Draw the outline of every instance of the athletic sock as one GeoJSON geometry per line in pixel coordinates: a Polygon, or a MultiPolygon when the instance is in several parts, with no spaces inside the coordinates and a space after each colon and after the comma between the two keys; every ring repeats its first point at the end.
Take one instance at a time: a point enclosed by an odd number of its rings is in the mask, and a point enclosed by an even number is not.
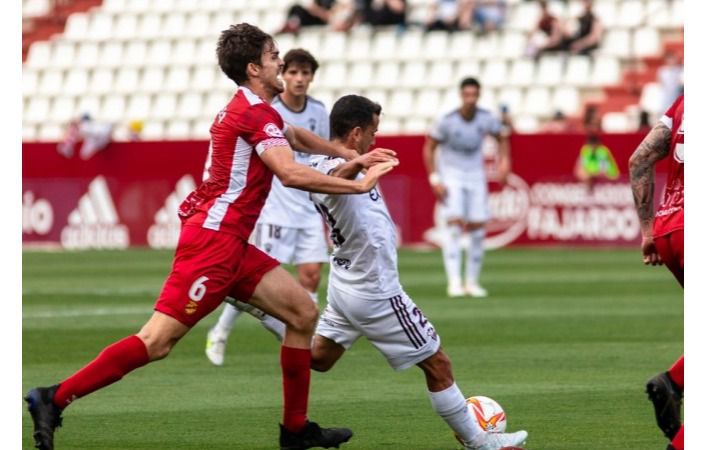
{"type": "Polygon", "coordinates": [[[460,239],[461,229],[459,225],[455,224],[448,224],[445,230],[442,248],[443,259],[449,286],[457,286],[461,285],[461,277],[460,273],[462,262],[462,253],[460,247],[460,239]]]}
{"type": "Polygon", "coordinates": [[[482,228],[469,231],[470,245],[467,258],[466,271],[466,282],[469,284],[478,284],[483,262],[485,250],[484,249],[484,241],[486,234],[486,230],[482,228]]]}
{"type": "Polygon", "coordinates": [[[684,428],[683,423],[682,425],[672,441],[671,440],[671,445],[674,449],[675,450],[684,450],[684,428]]]}
{"type": "Polygon", "coordinates": [[[283,340],[286,330],[286,326],[283,322],[272,316],[268,314],[264,314],[266,315],[261,319],[261,323],[263,326],[265,328],[275,335],[279,342],[283,340]]]}
{"type": "Polygon", "coordinates": [[[56,406],[63,409],[74,400],[96,391],[117,381],[130,372],[148,363],[149,359],[147,349],[144,343],[139,337],[132,335],[107,347],[91,362],[62,382],[56,392],[53,401],[56,406]]]}
{"type": "Polygon", "coordinates": [[[486,437],[486,432],[479,427],[476,422],[470,419],[468,409],[463,395],[456,383],[443,391],[435,392],[429,392],[429,397],[433,408],[436,412],[464,442],[471,446],[476,447],[483,444],[486,437]]]}
{"type": "Polygon", "coordinates": [[[307,420],[307,413],[310,382],[311,358],[311,349],[304,349],[288,347],[283,345],[281,348],[280,358],[282,370],[284,407],[283,410],[283,426],[292,433],[299,433],[304,427],[307,420]]]}
{"type": "Polygon", "coordinates": [[[217,322],[214,327],[214,331],[225,339],[227,339],[235,323],[238,318],[243,312],[229,303],[225,303],[224,308],[217,322]]]}
{"type": "Polygon", "coordinates": [[[670,379],[678,386],[680,390],[684,391],[684,356],[682,355],[671,367],[668,372],[670,379]]]}

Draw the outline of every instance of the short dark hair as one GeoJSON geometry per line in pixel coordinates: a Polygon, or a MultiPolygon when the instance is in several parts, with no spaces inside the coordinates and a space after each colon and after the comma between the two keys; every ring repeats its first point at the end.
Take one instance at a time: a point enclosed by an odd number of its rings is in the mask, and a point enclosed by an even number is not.
{"type": "Polygon", "coordinates": [[[216,51],[219,65],[223,72],[239,86],[248,79],[247,72],[247,67],[249,63],[261,64],[261,58],[266,44],[273,41],[272,37],[255,26],[245,23],[230,26],[227,30],[222,31],[218,40],[216,51]]]}
{"type": "Polygon", "coordinates": [[[476,78],[472,77],[467,77],[462,80],[460,84],[460,88],[461,90],[466,87],[469,86],[473,86],[480,90],[481,86],[479,82],[476,78]]]}
{"type": "Polygon", "coordinates": [[[290,65],[295,64],[302,66],[308,65],[310,68],[313,75],[315,73],[319,66],[318,62],[311,53],[306,50],[299,48],[290,50],[285,54],[283,58],[284,64],[283,69],[283,73],[287,71],[290,65]]]}
{"type": "Polygon", "coordinates": [[[380,105],[363,96],[355,95],[346,95],[337,100],[333,106],[330,115],[330,124],[331,138],[345,138],[353,128],[358,127],[365,128],[372,124],[374,115],[380,115],[382,109],[380,105]]]}

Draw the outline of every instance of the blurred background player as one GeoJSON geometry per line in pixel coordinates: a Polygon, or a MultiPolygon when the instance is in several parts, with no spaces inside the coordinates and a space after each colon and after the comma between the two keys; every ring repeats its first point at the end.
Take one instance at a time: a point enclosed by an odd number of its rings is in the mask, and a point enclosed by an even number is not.
{"type": "Polygon", "coordinates": [[[498,181],[504,182],[510,170],[510,149],[508,141],[502,135],[502,126],[499,120],[490,112],[477,106],[480,94],[480,84],[475,78],[467,77],[460,83],[461,107],[440,118],[435,124],[426,139],[424,147],[424,160],[429,176],[429,182],[436,197],[441,204],[441,211],[447,224],[442,243],[443,258],[448,281],[447,293],[451,298],[466,295],[477,297],[486,297],[488,292],[478,283],[484,256],[485,225],[489,218],[487,179],[481,147],[485,135],[491,135],[497,140],[499,149],[498,170],[498,181]],[[461,275],[462,255],[460,240],[463,231],[469,232],[469,248],[464,281],[461,275]]]}
{"type": "MultiPolygon", "coordinates": [[[[682,94],[673,104],[659,122],[648,134],[631,157],[629,163],[631,183],[642,234],[641,248],[645,264],[656,265],[665,264],[683,288],[684,284],[684,97],[682,94]],[[663,160],[667,160],[667,180],[662,202],[654,214],[655,185],[655,165],[663,160]]],[[[648,381],[646,388],[648,395],[654,406],[658,426],[671,441],[668,450],[683,450],[684,434],[681,422],[681,403],[684,387],[684,359],[683,354],[669,369],[648,381]]]]}
{"type": "Polygon", "coordinates": [[[613,181],[619,178],[620,174],[618,166],[609,148],[601,142],[597,133],[592,133],[587,135],[586,142],[582,146],[574,167],[574,174],[578,181],[585,183],[591,189],[596,181],[613,181]]]}
{"type": "MultiPolygon", "coordinates": [[[[278,178],[274,176],[271,189],[252,235],[251,243],[282,263],[295,265],[300,283],[309,293],[313,300],[317,303],[317,291],[321,275],[322,264],[328,260],[328,250],[321,218],[310,200],[308,192],[284,187],[278,178]]],[[[274,98],[271,104],[280,114],[285,122],[310,131],[325,139],[329,139],[329,122],[327,110],[321,102],[307,95],[310,85],[318,68],[318,61],[304,49],[292,49],[285,54],[282,76],[285,83],[285,91],[274,98]]],[[[208,333],[205,353],[212,363],[219,366],[223,364],[228,337],[241,311],[227,302],[217,323],[208,333]]],[[[262,320],[262,324],[279,336],[284,335],[284,324],[274,317],[266,315],[262,320]]],[[[308,165],[310,154],[296,151],[293,156],[298,163],[308,165]]]]}
{"type": "Polygon", "coordinates": [[[392,169],[395,163],[387,162],[370,168],[364,181],[353,181],[327,176],[295,162],[290,143],[335,156],[353,154],[305,130],[286,125],[269,103],[284,87],[280,77],[283,64],[273,38],[253,25],[243,23],[227,28],[219,37],[216,54],[222,71],[240,87],[228,105],[219,112],[211,128],[211,138],[205,181],[181,203],[178,213],[183,224],[170,275],[166,280],[151,317],[138,333],[108,346],[90,363],[57,385],[31,389],[25,397],[34,425],[34,437],[37,449],[53,449],[54,430],[61,425],[61,412],[75,400],[112,384],[139,367],[166,357],[181,338],[204,317],[219,306],[227,294],[241,299],[282,320],[287,326],[280,353],[283,384],[283,420],[280,426],[279,443],[281,450],[305,449],[316,446],[335,447],[350,439],[352,431],[344,428],[323,429],[307,418],[311,357],[310,343],[319,311],[305,289],[275,260],[247,242],[264,204],[274,173],[288,186],[339,193],[368,192],[382,175],[392,169]]]}

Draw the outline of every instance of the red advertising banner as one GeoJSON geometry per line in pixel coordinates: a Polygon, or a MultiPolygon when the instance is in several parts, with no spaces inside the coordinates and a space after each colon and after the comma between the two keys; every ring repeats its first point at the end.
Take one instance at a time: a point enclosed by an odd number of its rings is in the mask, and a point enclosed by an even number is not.
{"type": "MultiPolygon", "coordinates": [[[[77,158],[66,159],[57,152],[55,144],[23,143],[23,199],[22,236],[24,244],[59,246],[69,249],[98,248],[125,248],[129,246],[173,247],[178,239],[179,223],[176,212],[180,202],[200,182],[208,145],[205,141],[149,142],[113,143],[87,161],[77,158]]],[[[490,207],[492,218],[488,227],[488,244],[491,248],[514,244],[539,244],[637,245],[639,230],[627,177],[627,160],[644,135],[603,135],[600,141],[610,149],[621,172],[619,179],[589,186],[574,180],[573,167],[585,138],[581,135],[515,135],[511,138],[514,171],[504,186],[490,182],[490,207]]],[[[422,157],[423,136],[378,137],[376,145],[396,149],[402,164],[381,180],[381,188],[405,245],[440,241],[440,223],[434,223],[436,203],[428,183],[422,157]]]]}

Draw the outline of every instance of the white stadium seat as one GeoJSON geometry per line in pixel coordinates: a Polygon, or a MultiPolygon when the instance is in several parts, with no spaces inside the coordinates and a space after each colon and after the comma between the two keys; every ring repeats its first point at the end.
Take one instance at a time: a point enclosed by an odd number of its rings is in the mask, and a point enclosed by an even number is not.
{"type": "Polygon", "coordinates": [[[533,59],[529,58],[523,58],[516,60],[512,63],[508,77],[508,84],[511,86],[517,86],[524,87],[532,85],[536,80],[534,79],[535,75],[535,63],[533,59]]]}
{"type": "Polygon", "coordinates": [[[665,111],[660,111],[663,99],[663,95],[661,85],[655,81],[644,85],[641,94],[640,103],[640,107],[644,110],[650,113],[653,117],[665,111]]]}
{"type": "Polygon", "coordinates": [[[175,0],[151,0],[150,10],[162,13],[167,13],[173,10],[175,4],[175,0]]]}
{"type": "Polygon", "coordinates": [[[189,88],[190,71],[188,67],[176,66],[171,66],[166,76],[163,88],[168,91],[173,92],[178,92],[178,93],[187,91],[189,88]]]}
{"type": "Polygon", "coordinates": [[[212,124],[211,120],[200,119],[196,121],[191,131],[191,135],[193,139],[198,139],[205,140],[210,138],[209,130],[212,124]]]}
{"type": "MultiPolygon", "coordinates": [[[[374,102],[382,106],[383,110],[383,118],[384,116],[384,111],[388,106],[387,102],[388,96],[386,91],[382,89],[372,88],[364,92],[364,96],[368,98],[374,102]]],[[[330,104],[326,105],[330,108],[330,104]]]]}
{"type": "Polygon", "coordinates": [[[38,136],[38,140],[46,142],[56,142],[60,140],[63,136],[64,132],[62,125],[57,123],[45,123],[40,126],[40,130],[38,136]]]}
{"type": "Polygon", "coordinates": [[[138,16],[134,14],[123,14],[118,17],[115,25],[113,34],[113,38],[122,40],[126,40],[134,38],[137,34],[138,20],[138,16]]]}
{"type": "Polygon", "coordinates": [[[402,123],[402,131],[404,134],[415,135],[424,135],[427,133],[430,126],[429,122],[424,118],[412,116],[405,119],[402,123]]]}
{"type": "Polygon", "coordinates": [[[386,61],[379,64],[376,68],[374,85],[378,87],[389,88],[395,87],[399,78],[399,63],[392,61],[386,61]]]}
{"type": "Polygon", "coordinates": [[[191,80],[190,88],[196,91],[201,92],[206,92],[211,89],[215,82],[215,72],[219,70],[215,67],[209,66],[197,66],[191,80]]]}
{"type": "Polygon", "coordinates": [[[162,122],[149,119],[149,120],[144,123],[143,129],[141,134],[143,139],[150,140],[162,140],[165,136],[164,124],[162,122]]]}
{"type": "Polygon", "coordinates": [[[606,112],[602,117],[602,131],[609,133],[620,133],[632,131],[632,127],[627,113],[621,112],[606,112]]]}
{"type": "Polygon", "coordinates": [[[92,74],[89,87],[89,92],[97,94],[105,94],[112,91],[114,82],[114,74],[112,69],[102,67],[95,70],[92,74]]]}
{"type": "Polygon", "coordinates": [[[399,43],[397,51],[397,57],[403,61],[415,58],[421,54],[424,35],[422,31],[410,29],[403,34],[399,43]]]}
{"type": "Polygon", "coordinates": [[[143,66],[146,62],[147,47],[145,41],[129,41],[124,51],[122,59],[122,66],[143,66]]]}
{"type": "Polygon", "coordinates": [[[512,115],[519,115],[522,110],[523,94],[521,88],[512,87],[508,87],[501,90],[498,95],[498,103],[500,107],[503,105],[507,106],[509,110],[512,115]]]}
{"type": "Polygon", "coordinates": [[[382,30],[377,31],[373,39],[371,53],[371,58],[377,61],[383,61],[396,58],[397,56],[396,52],[397,44],[397,33],[393,30],[382,30]]]}
{"type": "Polygon", "coordinates": [[[422,57],[431,61],[439,61],[445,58],[448,54],[449,36],[448,32],[442,31],[433,31],[427,34],[423,47],[422,54],[414,56],[418,57],[422,57]]]}
{"type": "Polygon", "coordinates": [[[117,122],[123,119],[123,115],[126,108],[126,101],[124,95],[114,94],[109,94],[103,102],[102,107],[98,115],[97,120],[109,122],[117,122]]]}
{"type": "Polygon", "coordinates": [[[346,49],[346,33],[334,32],[336,33],[327,33],[323,39],[319,53],[315,56],[324,61],[344,60],[344,53],[346,49]]]}
{"type": "Polygon", "coordinates": [[[120,42],[107,42],[103,44],[99,54],[97,65],[101,67],[110,67],[112,68],[121,67],[124,54],[124,48],[120,42]]]}
{"type": "Polygon", "coordinates": [[[89,18],[88,14],[78,12],[70,15],[67,19],[63,37],[69,40],[80,41],[84,39],[88,32],[89,18]]]}
{"type": "Polygon", "coordinates": [[[617,25],[622,27],[631,28],[639,27],[643,23],[644,17],[644,4],[639,1],[625,1],[621,2],[618,10],[617,25]]]}
{"type": "Polygon", "coordinates": [[[49,113],[52,121],[57,121],[61,123],[66,123],[78,115],[75,110],[76,103],[73,97],[60,96],[54,99],[51,109],[49,113]]]}
{"type": "Polygon", "coordinates": [[[454,60],[462,60],[471,56],[473,52],[473,47],[475,39],[473,33],[469,31],[462,31],[460,32],[454,32],[450,41],[448,53],[448,57],[454,60]]]}
{"type": "Polygon", "coordinates": [[[45,41],[37,41],[30,46],[27,58],[27,65],[36,68],[46,68],[50,66],[50,63],[52,47],[50,43],[45,41]]]}
{"type": "Polygon", "coordinates": [[[202,97],[199,93],[191,93],[183,94],[178,104],[177,117],[185,119],[195,119],[201,116],[203,112],[202,105],[203,104],[202,97]]]}
{"type": "Polygon", "coordinates": [[[399,86],[411,88],[418,88],[426,84],[426,66],[423,61],[411,61],[406,63],[405,63],[399,79],[399,86]]]}
{"type": "MultiPolygon", "coordinates": [[[[151,118],[152,118],[165,120],[173,118],[175,115],[177,104],[176,96],[174,94],[160,93],[155,96],[155,101],[152,108],[151,118]]],[[[224,104],[220,107],[226,106],[224,104]]]]}
{"type": "Polygon", "coordinates": [[[480,83],[485,86],[489,86],[498,87],[502,86],[506,83],[508,67],[506,62],[502,60],[491,60],[486,62],[484,71],[481,75],[480,83]]]}
{"type": "Polygon", "coordinates": [[[422,89],[417,96],[415,104],[415,114],[419,117],[427,118],[431,119],[435,118],[438,113],[440,108],[441,96],[440,91],[433,89],[422,89]]]}
{"type": "Polygon", "coordinates": [[[394,135],[398,134],[401,130],[401,124],[400,120],[390,116],[384,116],[380,122],[378,130],[378,135],[394,135]]]}
{"type": "Polygon", "coordinates": [[[413,115],[414,107],[414,100],[412,92],[408,90],[394,90],[390,95],[387,107],[387,114],[391,115],[394,117],[408,117],[413,115]]]}
{"type": "Polygon", "coordinates": [[[32,124],[27,123],[23,121],[22,128],[22,142],[33,142],[38,140],[38,131],[36,127],[32,124]]]}
{"type": "Polygon", "coordinates": [[[89,114],[94,117],[100,111],[101,103],[100,98],[95,95],[85,95],[78,98],[78,103],[76,107],[76,116],[80,116],[84,114],[89,114]]]}
{"type": "Polygon", "coordinates": [[[141,93],[139,94],[131,95],[128,100],[125,115],[125,120],[146,120],[150,117],[151,101],[151,95],[141,93]]]}
{"type": "Polygon", "coordinates": [[[555,86],[561,83],[563,78],[565,58],[564,55],[556,54],[548,54],[541,57],[536,70],[535,79],[535,83],[546,86],[555,86]]]}
{"type": "Polygon", "coordinates": [[[453,79],[450,87],[457,90],[459,83],[463,78],[468,77],[473,77],[481,80],[483,76],[482,70],[479,62],[473,59],[467,59],[459,62],[455,72],[455,78],[453,79]]]}
{"type": "Polygon", "coordinates": [[[621,70],[620,63],[616,58],[599,56],[595,61],[590,80],[590,84],[597,86],[610,85],[614,84],[620,80],[621,70]]]}
{"type": "Polygon", "coordinates": [[[200,11],[196,11],[196,12],[189,14],[186,26],[188,36],[192,38],[196,38],[203,37],[208,35],[210,31],[210,17],[208,13],[200,11]]]}
{"type": "Polygon", "coordinates": [[[170,41],[162,40],[155,40],[148,47],[145,63],[149,65],[165,66],[169,64],[171,60],[171,46],[170,41]]]}
{"type": "Polygon", "coordinates": [[[73,66],[75,59],[75,45],[73,42],[65,41],[56,41],[54,45],[51,62],[50,64],[52,68],[68,68],[73,66]]]}
{"type": "Polygon", "coordinates": [[[23,66],[22,75],[22,92],[24,97],[30,97],[35,94],[38,88],[39,84],[39,74],[36,70],[23,66]]]}
{"type": "Polygon", "coordinates": [[[580,109],[581,103],[579,92],[576,88],[569,86],[560,86],[555,89],[552,99],[552,103],[554,110],[562,111],[566,115],[576,115],[580,109]]]}
{"type": "Polygon", "coordinates": [[[501,56],[499,53],[499,37],[495,32],[476,39],[474,46],[474,54],[478,59],[487,60],[490,62],[495,59],[495,55],[501,56]]]}
{"type": "Polygon", "coordinates": [[[139,85],[139,90],[148,93],[159,93],[163,91],[164,77],[164,70],[160,67],[147,67],[143,73],[139,85]]]}
{"type": "Polygon", "coordinates": [[[357,62],[352,64],[349,76],[347,80],[347,85],[352,88],[363,88],[370,87],[373,83],[373,64],[369,62],[357,62]]]}
{"type": "Polygon", "coordinates": [[[425,80],[425,85],[430,87],[441,88],[449,87],[454,85],[454,76],[453,63],[449,60],[444,60],[440,61],[428,62],[428,74],[425,80]]]}
{"type": "Polygon", "coordinates": [[[354,35],[352,45],[348,46],[346,53],[344,56],[346,60],[350,62],[361,61],[365,61],[371,53],[370,36],[364,33],[354,35]]]}
{"type": "Polygon", "coordinates": [[[86,39],[97,40],[108,40],[112,37],[113,21],[112,22],[113,17],[110,13],[98,12],[91,13],[88,28],[86,39]]]}
{"type": "Polygon", "coordinates": [[[338,89],[343,88],[346,84],[346,64],[343,62],[331,62],[333,63],[328,63],[320,68],[320,75],[316,82],[325,88],[338,89]]]}
{"type": "Polygon", "coordinates": [[[538,131],[540,122],[537,117],[526,115],[521,115],[515,117],[513,122],[515,130],[520,133],[534,133],[538,131]]]}
{"type": "Polygon", "coordinates": [[[40,81],[39,86],[38,92],[43,95],[52,95],[60,93],[63,87],[64,76],[62,71],[58,70],[51,69],[42,72],[42,76],[40,81]]]}
{"type": "Polygon", "coordinates": [[[87,91],[89,78],[86,69],[70,69],[67,74],[62,91],[62,93],[77,96],[84,94],[87,91]]]}
{"type": "Polygon", "coordinates": [[[640,57],[653,56],[659,54],[660,50],[660,39],[658,31],[651,27],[646,27],[634,30],[633,35],[633,55],[638,58],[640,57]]]}
{"type": "Polygon", "coordinates": [[[72,65],[80,67],[89,68],[96,67],[98,63],[99,51],[99,44],[92,42],[84,42],[79,45],[75,59],[72,65]]]}
{"type": "Polygon", "coordinates": [[[624,29],[613,29],[606,32],[604,36],[600,51],[601,54],[621,58],[630,58],[632,55],[632,49],[629,30],[624,29]]]}
{"type": "Polygon", "coordinates": [[[125,67],[117,71],[116,79],[114,87],[114,91],[116,92],[128,94],[136,91],[143,87],[139,85],[139,74],[138,69],[131,67],[125,67]]]}
{"type": "Polygon", "coordinates": [[[565,84],[578,87],[584,86],[590,83],[591,67],[591,62],[589,56],[577,55],[573,55],[568,58],[563,81],[565,84]]]}
{"type": "Polygon", "coordinates": [[[46,120],[48,116],[50,105],[50,100],[46,97],[31,97],[28,106],[23,113],[23,121],[26,121],[30,123],[40,123],[46,120]]]}
{"type": "Polygon", "coordinates": [[[190,136],[190,129],[189,122],[185,120],[173,120],[168,122],[166,128],[165,133],[165,137],[168,139],[187,140],[190,136]]]}
{"type": "Polygon", "coordinates": [[[512,59],[521,57],[525,55],[526,47],[526,38],[523,33],[513,32],[506,32],[503,33],[500,41],[498,54],[503,58],[512,59]]]}
{"type": "Polygon", "coordinates": [[[530,87],[527,91],[524,101],[523,108],[524,113],[539,117],[552,116],[553,110],[550,100],[550,94],[548,89],[543,87],[530,87]]]}
{"type": "Polygon", "coordinates": [[[135,34],[140,39],[153,39],[159,37],[159,32],[161,25],[161,14],[150,12],[142,15],[137,27],[138,28],[135,34]]]}
{"type": "Polygon", "coordinates": [[[185,29],[186,21],[185,15],[182,13],[175,12],[171,12],[165,16],[165,19],[160,31],[161,37],[174,38],[182,37],[185,29]]]}

